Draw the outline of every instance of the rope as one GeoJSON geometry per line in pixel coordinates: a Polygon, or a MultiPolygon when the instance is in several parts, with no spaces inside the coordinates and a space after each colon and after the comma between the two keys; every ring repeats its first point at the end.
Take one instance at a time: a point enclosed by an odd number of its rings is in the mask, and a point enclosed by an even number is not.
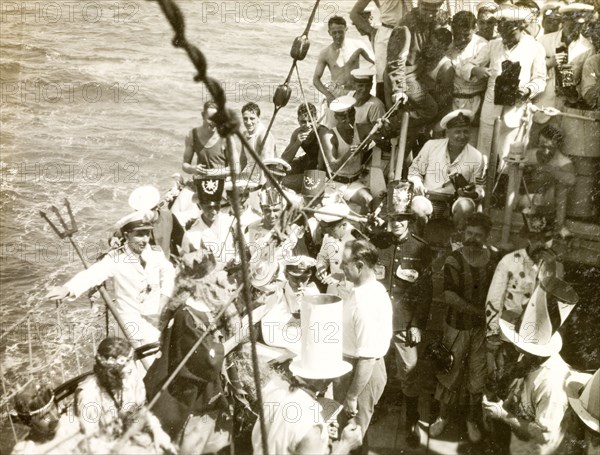
{"type": "Polygon", "coordinates": [[[297,65],[296,70],[300,91],[307,109],[308,114],[316,136],[321,154],[323,158],[326,167],[327,177],[330,177],[332,174],[331,166],[327,157],[325,154],[318,130],[318,125],[313,116],[309,107],[308,103],[303,87],[301,80],[300,74],[297,65]]]}
{"type": "MultiPolygon", "coordinates": [[[[335,179],[337,175],[350,161],[357,153],[361,153],[371,141],[371,137],[379,128],[381,124],[376,124],[371,131],[367,136],[359,145],[347,158],[338,169],[334,172],[332,176],[327,178],[325,184],[335,179]]],[[[393,113],[399,108],[403,101],[397,100],[394,104],[384,115],[380,120],[384,121],[390,118],[393,113]]],[[[325,185],[319,191],[306,205],[306,206],[310,207],[321,195],[325,189],[325,185]]]]}
{"type": "MultiPolygon", "coordinates": [[[[169,386],[204,340],[212,331],[207,330],[202,334],[173,371],[166,380],[156,395],[155,395],[146,408],[149,412],[157,402],[161,395],[169,386]]],[[[131,437],[142,429],[145,424],[148,412],[144,412],[141,418],[135,421],[117,442],[113,448],[113,453],[118,453],[123,446],[129,439],[131,437]]],[[[215,317],[216,320],[223,316],[228,308],[238,296],[240,289],[238,288],[233,294],[225,305],[220,310],[215,317]]]]}

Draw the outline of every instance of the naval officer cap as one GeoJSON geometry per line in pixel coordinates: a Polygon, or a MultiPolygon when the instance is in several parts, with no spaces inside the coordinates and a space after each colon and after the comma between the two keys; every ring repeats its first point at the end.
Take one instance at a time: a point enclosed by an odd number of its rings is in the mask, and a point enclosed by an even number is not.
{"type": "Polygon", "coordinates": [[[583,23],[590,19],[594,13],[594,6],[582,3],[572,3],[570,4],[566,4],[561,6],[558,11],[561,16],[563,20],[575,20],[576,22],[583,23]]]}
{"type": "Polygon", "coordinates": [[[469,110],[465,109],[459,109],[451,112],[442,118],[440,122],[440,126],[444,129],[453,128],[457,127],[470,126],[473,118],[473,112],[469,110]]]}
{"type": "Polygon", "coordinates": [[[369,68],[357,68],[352,70],[350,74],[357,81],[368,82],[372,82],[373,78],[375,75],[375,69],[371,67],[369,68]]]}
{"type": "Polygon", "coordinates": [[[151,230],[153,227],[151,222],[153,215],[151,211],[145,210],[138,210],[140,211],[135,211],[127,215],[122,218],[116,223],[116,227],[123,233],[142,230],[151,230]]]}
{"type": "Polygon", "coordinates": [[[315,213],[314,216],[316,219],[325,225],[336,223],[347,217],[350,213],[350,209],[348,205],[344,203],[332,203],[324,206],[319,210],[325,213],[315,213]]]}
{"type": "Polygon", "coordinates": [[[285,264],[285,272],[290,275],[296,277],[305,277],[311,274],[313,270],[316,266],[316,260],[310,256],[301,255],[286,259],[285,264]]]}
{"type": "Polygon", "coordinates": [[[347,111],[354,107],[356,100],[353,96],[345,95],[335,99],[331,102],[329,107],[332,112],[337,113],[342,113],[347,111]]]}

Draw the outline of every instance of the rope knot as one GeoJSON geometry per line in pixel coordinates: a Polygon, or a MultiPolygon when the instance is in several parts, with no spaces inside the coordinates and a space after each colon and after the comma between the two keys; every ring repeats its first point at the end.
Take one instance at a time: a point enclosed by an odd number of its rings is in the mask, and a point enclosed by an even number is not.
{"type": "Polygon", "coordinates": [[[218,132],[221,137],[226,137],[234,133],[240,129],[241,124],[234,110],[230,109],[219,109],[210,119],[215,122],[216,126],[218,132]]]}

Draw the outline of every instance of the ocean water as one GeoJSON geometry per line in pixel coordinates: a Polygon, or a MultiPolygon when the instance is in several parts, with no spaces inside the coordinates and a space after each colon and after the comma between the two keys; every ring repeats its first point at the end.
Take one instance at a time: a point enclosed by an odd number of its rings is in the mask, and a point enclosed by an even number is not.
{"type": "MultiPolygon", "coordinates": [[[[49,286],[62,284],[67,278],[83,268],[68,240],[60,240],[38,214],[53,205],[61,206],[65,197],[70,200],[79,229],[74,238],[90,261],[107,248],[106,240],[115,221],[128,212],[127,197],[136,186],[152,183],[164,192],[172,186],[172,174],[180,172],[185,134],[201,123],[201,106],[209,98],[206,89],[193,81],[194,69],[185,52],[171,46],[172,30],[156,2],[134,0],[2,1],[0,24],[0,81],[1,85],[0,200],[0,268],[2,339],[0,343],[2,374],[8,391],[28,378],[33,363],[37,375],[47,373],[54,384],[77,373],[78,368],[89,366],[91,359],[77,350],[84,341],[94,343],[100,340],[103,324],[101,304],[92,309],[86,297],[57,308],[54,303],[42,300],[49,286]],[[28,327],[25,320],[9,335],[5,331],[31,310],[28,327]],[[93,336],[81,328],[91,326],[98,329],[93,336]],[[29,346],[27,333],[36,334],[29,346]]],[[[268,124],[273,110],[271,99],[276,86],[283,81],[291,65],[289,50],[294,37],[303,33],[313,1],[269,2],[179,0],[185,18],[187,38],[206,54],[210,74],[220,80],[226,89],[229,107],[238,110],[248,101],[257,102],[263,111],[262,120],[268,124]]],[[[298,66],[309,102],[320,101],[311,79],[319,50],[330,42],[325,21],[334,14],[347,15],[354,1],[323,1],[310,33],[311,47],[308,56],[298,66]]],[[[294,74],[292,100],[279,112],[272,131],[282,152],[296,123],[295,111],[301,100],[298,82],[294,74]]],[[[352,26],[348,36],[360,38],[352,26]]]]}

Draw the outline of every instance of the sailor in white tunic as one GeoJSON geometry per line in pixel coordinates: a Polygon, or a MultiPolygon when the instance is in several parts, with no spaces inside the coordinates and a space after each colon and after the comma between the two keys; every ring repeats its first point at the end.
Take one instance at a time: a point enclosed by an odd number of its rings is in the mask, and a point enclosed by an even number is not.
{"type": "Polygon", "coordinates": [[[218,266],[222,268],[229,262],[237,258],[233,234],[234,224],[234,218],[224,213],[220,212],[222,195],[224,187],[224,180],[206,180],[197,182],[197,193],[195,197],[201,209],[201,215],[184,234],[182,241],[181,254],[204,249],[210,250],[215,257],[218,266]]]}

